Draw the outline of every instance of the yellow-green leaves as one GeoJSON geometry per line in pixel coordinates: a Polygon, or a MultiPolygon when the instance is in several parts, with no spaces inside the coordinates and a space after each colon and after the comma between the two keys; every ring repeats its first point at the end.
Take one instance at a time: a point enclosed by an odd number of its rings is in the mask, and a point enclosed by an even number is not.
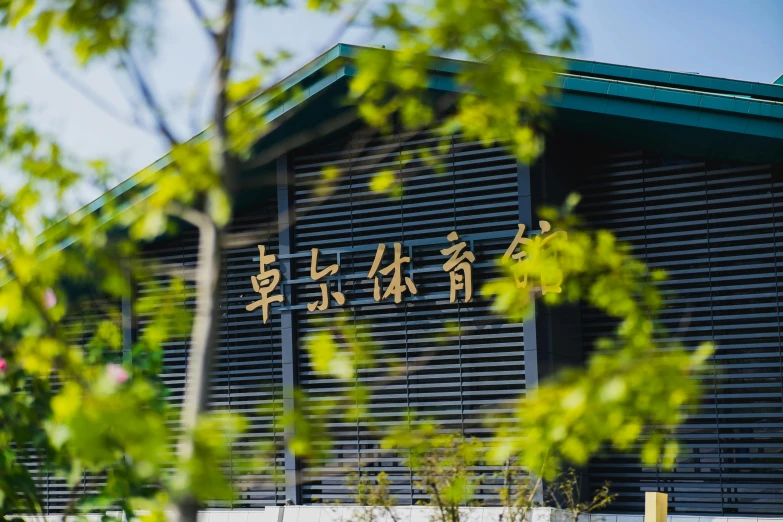
{"type": "Polygon", "coordinates": [[[136,239],[152,240],[169,230],[171,216],[186,218],[181,211],[193,207],[200,208],[203,200],[203,210],[220,228],[226,225],[231,217],[232,201],[215,164],[214,156],[217,152],[210,141],[195,139],[187,143],[176,146],[169,152],[168,163],[155,172],[140,176],[145,187],[145,197],[140,197],[134,205],[123,213],[124,223],[130,226],[132,236],[136,239]]]}
{"type": "MultiPolygon", "coordinates": [[[[531,54],[535,50],[574,48],[578,35],[566,11],[560,22],[545,26],[536,13],[536,2],[528,0],[492,0],[484,2],[469,0],[440,0],[424,5],[400,5],[388,2],[372,12],[372,23],[376,30],[394,35],[396,51],[364,50],[357,57],[357,72],[350,84],[350,94],[359,106],[359,114],[370,124],[379,128],[389,128],[394,114],[405,129],[419,129],[440,120],[443,133],[459,133],[488,145],[505,142],[520,161],[531,163],[543,150],[542,132],[550,109],[546,99],[556,93],[555,73],[563,67],[559,61],[531,54]],[[466,60],[459,63],[441,64],[435,56],[452,56],[466,60]],[[542,34],[552,36],[542,48],[542,34]]],[[[561,5],[570,9],[570,2],[564,1],[561,5]]]]}
{"type": "Polygon", "coordinates": [[[532,240],[524,245],[524,255],[517,261],[510,259],[506,267],[510,272],[508,276],[489,283],[483,288],[485,295],[494,296],[493,309],[517,320],[529,313],[538,297],[549,307],[564,303],[585,302],[618,321],[615,336],[598,340],[585,368],[562,371],[540,385],[536,392],[519,400],[515,421],[501,428],[493,456],[499,462],[518,454],[522,463],[550,478],[567,463],[582,465],[606,443],[622,450],[638,443],[642,446],[643,461],[648,465],[672,466],[677,450],[676,440],[670,429],[684,421],[688,405],[693,405],[699,397],[696,377],[714,348],[709,344],[686,348],[667,339],[657,316],[664,302],[655,284],[665,277],[661,271],[651,271],[633,256],[629,246],[617,241],[613,234],[605,230],[589,231],[570,212],[579,198],[571,196],[562,210],[541,209],[542,217],[550,219],[555,230],[567,231],[567,235],[553,235],[546,243],[532,240]],[[549,277],[555,273],[562,278],[562,292],[551,292],[541,295],[549,277]],[[524,273],[525,286],[519,289],[512,279],[524,273]]]}
{"type": "Polygon", "coordinates": [[[67,348],[58,340],[46,337],[28,337],[17,345],[16,354],[16,361],[24,371],[42,378],[48,378],[54,369],[58,358],[67,348]]]}
{"type": "MultiPolygon", "coordinates": [[[[276,430],[291,434],[286,443],[288,448],[295,456],[304,458],[312,465],[322,462],[327,456],[331,444],[325,420],[342,398],[326,394],[310,397],[299,389],[289,390],[296,407],[285,411],[278,411],[279,405],[273,403],[261,411],[275,420],[276,430]]],[[[267,462],[276,458],[274,445],[269,445],[265,448],[267,455],[267,462]]]]}
{"type": "Polygon", "coordinates": [[[9,24],[13,27],[15,27],[30,14],[35,5],[35,0],[16,0],[11,2],[9,11],[8,20],[9,24]]]}
{"type": "Polygon", "coordinates": [[[246,422],[241,416],[225,412],[218,412],[200,417],[193,436],[194,444],[194,454],[187,462],[181,463],[173,480],[173,495],[192,495],[201,501],[212,500],[231,500],[233,496],[233,488],[223,470],[235,441],[240,437],[246,428],[246,422]]]}
{"type": "Polygon", "coordinates": [[[255,63],[251,73],[242,80],[230,82],[226,90],[226,95],[229,106],[226,125],[229,136],[228,146],[231,153],[241,159],[249,159],[252,147],[268,129],[267,112],[271,109],[301,99],[303,92],[297,89],[283,90],[278,86],[269,86],[270,79],[276,73],[276,69],[291,58],[291,54],[283,49],[269,55],[257,51],[255,63]]]}
{"type": "Polygon", "coordinates": [[[351,354],[339,349],[331,333],[327,332],[320,332],[306,345],[313,364],[316,370],[325,374],[331,375],[343,380],[351,380],[354,376],[354,362],[351,354]]]}
{"type": "Polygon", "coordinates": [[[116,371],[109,367],[95,367],[89,373],[88,382],[81,384],[76,380],[67,381],[59,392],[52,400],[53,417],[45,426],[54,445],[88,470],[99,470],[118,462],[125,456],[130,458],[137,473],[148,478],[156,474],[167,462],[167,442],[169,435],[164,416],[154,406],[157,394],[153,387],[144,380],[118,379],[116,371]]]}
{"type": "Polygon", "coordinates": [[[127,48],[132,43],[142,43],[149,34],[149,12],[153,7],[150,2],[130,0],[105,0],[101,2],[62,2],[42,0],[12,0],[9,7],[0,6],[0,15],[6,10],[6,17],[0,16],[0,20],[14,27],[18,26],[25,27],[41,46],[47,44],[54,33],[64,37],[71,45],[76,59],[83,64],[112,52],[127,48]]]}
{"type": "Polygon", "coordinates": [[[226,190],[220,186],[216,186],[207,191],[207,211],[215,223],[220,227],[227,225],[231,217],[232,209],[232,201],[226,190]]]}
{"type": "Polygon", "coordinates": [[[167,223],[167,217],[162,208],[153,208],[141,215],[140,219],[133,224],[131,231],[134,237],[141,239],[153,239],[165,232],[167,223]]]}
{"type": "Polygon", "coordinates": [[[43,46],[48,42],[56,13],[52,10],[48,9],[41,12],[35,20],[35,21],[29,30],[30,34],[35,37],[39,44],[43,46]]]}
{"type": "Polygon", "coordinates": [[[370,190],[377,193],[390,192],[397,186],[399,185],[394,171],[384,170],[372,176],[369,184],[370,190]]]}
{"type": "MultiPolygon", "coordinates": [[[[384,446],[397,448],[408,455],[407,463],[414,472],[417,478],[415,486],[426,492],[429,498],[429,503],[441,512],[456,512],[459,506],[463,506],[472,500],[476,481],[471,479],[473,468],[480,462],[484,449],[480,441],[453,433],[441,432],[434,424],[424,422],[419,428],[393,434],[384,441],[384,446]]],[[[446,518],[443,522],[458,522],[459,516],[446,518]]]]}
{"type": "Polygon", "coordinates": [[[23,308],[20,304],[23,300],[21,288],[18,284],[8,284],[0,287],[0,322],[9,325],[15,325],[21,316],[23,308]]]}

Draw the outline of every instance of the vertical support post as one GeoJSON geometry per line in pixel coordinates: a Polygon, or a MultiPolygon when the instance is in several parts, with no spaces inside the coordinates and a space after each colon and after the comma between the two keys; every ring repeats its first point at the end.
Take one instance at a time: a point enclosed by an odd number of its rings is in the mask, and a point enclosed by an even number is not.
{"type": "MultiPolygon", "coordinates": [[[[536,312],[537,303],[534,303],[529,314],[523,321],[525,376],[525,394],[536,393],[539,379],[538,358],[538,344],[536,312]]],[[[519,223],[525,225],[528,232],[533,228],[533,195],[530,165],[517,163],[519,223]]],[[[539,503],[543,503],[543,483],[542,487],[535,491],[533,500],[539,503]]]]}
{"type": "MultiPolygon", "coordinates": [[[[290,308],[292,296],[291,286],[287,283],[292,277],[292,262],[290,257],[293,247],[293,226],[291,178],[289,172],[287,155],[283,155],[276,160],[278,216],[278,231],[280,266],[283,282],[283,290],[286,307],[281,313],[282,384],[283,388],[283,412],[288,418],[297,406],[294,394],[298,379],[296,344],[293,312],[290,308]]],[[[285,445],[285,487],[286,503],[301,504],[300,462],[290,449],[290,442],[294,435],[292,427],[286,427],[284,435],[285,445]]]]}
{"type": "MultiPolygon", "coordinates": [[[[525,373],[526,392],[530,394],[538,385],[538,360],[536,318],[535,304],[530,315],[523,321],[525,373]]],[[[519,212],[519,223],[526,225],[526,230],[530,231],[533,226],[533,198],[530,166],[518,163],[517,168],[519,212]]]]}
{"type": "Polygon", "coordinates": [[[667,522],[668,504],[668,494],[657,492],[645,492],[645,517],[644,522],[667,522]]]}
{"type": "Polygon", "coordinates": [[[123,294],[121,304],[122,340],[122,355],[123,363],[128,364],[132,363],[132,347],[134,339],[133,297],[134,295],[134,288],[130,269],[126,263],[123,268],[123,274],[128,288],[127,293],[123,294]]]}

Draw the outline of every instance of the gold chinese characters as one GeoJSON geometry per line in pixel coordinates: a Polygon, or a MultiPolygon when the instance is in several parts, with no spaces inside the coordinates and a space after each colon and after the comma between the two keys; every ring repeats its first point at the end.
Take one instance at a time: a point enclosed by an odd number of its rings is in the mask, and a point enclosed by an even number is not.
{"type": "MultiPolygon", "coordinates": [[[[475,260],[474,254],[469,250],[466,251],[466,242],[462,241],[440,251],[442,255],[451,256],[449,260],[443,265],[443,269],[450,274],[450,303],[455,302],[457,290],[464,290],[466,303],[471,301],[472,295],[472,264],[475,260]]],[[[459,237],[456,231],[452,231],[447,237],[450,242],[458,241],[459,237]]]]}
{"type": "MultiPolygon", "coordinates": [[[[545,245],[555,237],[567,238],[566,231],[557,231],[550,234],[551,226],[548,221],[538,221],[542,233],[531,238],[524,237],[525,225],[519,223],[517,234],[502,258],[502,263],[505,264],[513,258],[516,262],[512,269],[517,288],[527,288],[528,274],[523,263],[529,251],[543,260],[549,255],[545,245]],[[519,252],[513,252],[519,247],[519,252]]],[[[540,274],[541,293],[545,296],[548,292],[561,293],[562,273],[559,269],[554,271],[540,274]]]]}
{"type": "Polygon", "coordinates": [[[401,257],[402,247],[401,243],[394,243],[394,261],[389,265],[379,271],[378,269],[383,257],[386,248],[386,244],[379,244],[376,253],[373,264],[367,277],[374,280],[374,290],[373,294],[375,301],[381,301],[381,286],[380,277],[376,276],[376,271],[385,276],[393,272],[392,279],[383,295],[383,299],[387,299],[390,295],[394,295],[394,303],[400,303],[402,294],[407,290],[414,295],[418,293],[417,289],[411,278],[406,276],[404,279],[405,283],[402,283],[402,265],[410,262],[410,257],[401,257]]]}
{"type": "MultiPolygon", "coordinates": [[[[337,264],[333,264],[320,271],[317,270],[317,266],[319,250],[316,248],[311,248],[311,261],[310,276],[313,281],[320,281],[323,277],[335,275],[340,268],[337,264]]],[[[320,283],[321,296],[321,300],[306,304],[309,311],[320,310],[325,310],[328,306],[330,301],[329,297],[328,282],[320,283]]],[[[338,291],[334,291],[330,294],[338,304],[342,306],[345,302],[344,294],[338,291]]]]}
{"type": "MultiPolygon", "coordinates": [[[[517,233],[502,258],[503,265],[513,261],[512,272],[517,288],[527,288],[529,274],[534,274],[536,281],[540,281],[540,290],[543,295],[549,292],[561,293],[562,273],[555,262],[552,269],[540,269],[553,254],[546,244],[556,237],[567,238],[565,231],[551,232],[551,224],[540,220],[541,234],[525,237],[525,224],[519,224],[517,233]],[[547,272],[539,274],[533,270],[547,272]]],[[[373,298],[377,303],[390,298],[396,303],[401,303],[406,292],[416,296],[419,290],[413,280],[411,254],[403,257],[403,246],[400,242],[393,245],[393,258],[388,265],[383,266],[386,244],[380,243],[377,247],[372,265],[366,277],[373,280],[373,298]]],[[[452,244],[439,252],[448,258],[441,268],[449,274],[449,303],[458,301],[458,294],[462,294],[464,303],[471,302],[473,295],[472,268],[477,256],[468,248],[468,243],[461,240],[457,232],[453,231],[445,237],[452,244]]],[[[285,301],[281,294],[272,295],[280,282],[280,270],[267,268],[277,257],[266,253],[264,245],[259,245],[259,274],[250,278],[254,290],[262,298],[246,306],[246,310],[253,311],[261,306],[264,324],[268,319],[270,303],[285,301]]],[[[321,294],[315,301],[307,303],[306,307],[310,312],[327,310],[333,301],[339,306],[345,305],[346,296],[327,279],[337,275],[340,269],[338,254],[337,262],[319,270],[318,265],[320,250],[312,247],[309,274],[312,281],[317,283],[321,294]]]]}
{"type": "Polygon", "coordinates": [[[252,311],[260,306],[262,309],[263,322],[266,323],[268,318],[269,305],[274,302],[284,302],[283,296],[279,294],[274,296],[268,295],[275,290],[280,280],[280,271],[276,269],[267,270],[266,265],[273,263],[277,257],[272,254],[265,254],[265,247],[262,245],[258,245],[260,258],[259,263],[259,274],[256,276],[251,276],[251,281],[254,291],[263,297],[259,300],[254,302],[246,306],[246,311],[252,311]]]}

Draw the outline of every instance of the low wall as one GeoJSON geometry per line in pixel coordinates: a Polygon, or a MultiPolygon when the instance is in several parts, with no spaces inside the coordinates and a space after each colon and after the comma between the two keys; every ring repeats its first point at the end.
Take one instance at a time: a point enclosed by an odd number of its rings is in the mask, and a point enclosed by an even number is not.
{"type": "MultiPolygon", "coordinates": [[[[285,507],[269,507],[262,510],[212,510],[201,512],[199,522],[349,522],[355,518],[357,507],[353,506],[289,506],[285,507]]],[[[572,521],[564,512],[550,508],[533,508],[529,522],[644,522],[644,515],[625,515],[607,514],[581,515],[577,521],[572,521]]],[[[683,516],[677,515],[668,515],[667,522],[783,522],[783,518],[750,517],[683,516]]],[[[475,508],[462,508],[464,515],[464,522],[506,522],[501,518],[503,509],[491,507],[479,507],[475,508]]],[[[397,522],[429,522],[435,508],[415,506],[395,507],[397,522]]],[[[377,522],[392,522],[387,515],[380,513],[377,522]]]]}
{"type": "MultiPolygon", "coordinates": [[[[199,522],[349,522],[357,517],[357,506],[288,506],[286,507],[271,507],[255,510],[206,510],[199,513],[199,522]]],[[[533,508],[528,522],[645,522],[643,515],[618,515],[614,514],[582,515],[575,521],[564,512],[550,508],[533,508]]],[[[783,522],[783,517],[728,517],[668,515],[667,522],[783,522]]],[[[463,522],[505,522],[502,517],[503,509],[494,507],[478,507],[474,508],[460,508],[464,515],[463,522]]],[[[397,522],[429,522],[434,512],[434,508],[417,506],[402,506],[394,508],[397,522]]],[[[21,517],[30,522],[63,522],[61,515],[47,515],[45,516],[21,517]]],[[[376,522],[393,522],[387,513],[379,512],[376,522]]],[[[87,515],[88,522],[101,522],[101,515],[87,515]]],[[[67,522],[75,522],[75,517],[68,517],[67,522]]],[[[119,513],[110,512],[106,514],[119,516],[119,513]]]]}

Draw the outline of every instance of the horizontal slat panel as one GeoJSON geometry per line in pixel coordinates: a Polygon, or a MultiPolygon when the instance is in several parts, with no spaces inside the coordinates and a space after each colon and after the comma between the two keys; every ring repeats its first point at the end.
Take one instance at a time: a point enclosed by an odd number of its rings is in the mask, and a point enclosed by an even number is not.
{"type": "MultiPolygon", "coordinates": [[[[644,489],[670,493],[669,505],[676,513],[771,514],[783,511],[783,399],[779,310],[780,304],[779,253],[781,190],[769,166],[710,165],[694,160],[664,158],[640,153],[608,153],[583,180],[580,192],[585,196],[581,208],[593,225],[613,229],[621,239],[634,243],[635,253],[652,266],[666,269],[671,279],[660,286],[669,303],[662,316],[667,338],[695,347],[703,341],[713,341],[718,348],[702,382],[702,401],[677,434],[682,448],[674,470],[639,467],[639,446],[627,454],[608,453],[594,461],[589,470],[594,487],[608,478],[620,496],[612,508],[617,511],[642,510],[644,489]]],[[[585,308],[583,322],[586,347],[613,328],[613,323],[585,308]]]]}
{"type": "MultiPolygon", "coordinates": [[[[394,135],[359,147],[355,144],[306,152],[294,157],[296,228],[296,252],[306,252],[311,248],[340,250],[340,278],[347,305],[317,313],[296,311],[299,339],[301,384],[315,402],[350,394],[352,385],[318,374],[312,367],[303,348],[309,337],[323,331],[335,331],[339,313],[347,311],[353,324],[364,325],[377,350],[378,364],[360,369],[357,383],[367,389],[372,397],[366,417],[355,423],[344,419],[350,404],[329,411],[322,419],[329,426],[332,443],[323,466],[305,468],[304,502],[350,501],[351,495],[345,484],[346,471],[372,475],[384,470],[391,478],[393,495],[403,504],[424,500],[424,494],[413,487],[415,480],[399,456],[380,451],[380,438],[402,424],[409,410],[448,429],[483,438],[490,434],[484,423],[487,414],[499,419],[511,412],[510,400],[525,392],[522,324],[509,324],[491,314],[488,302],[477,296],[482,284],[496,274],[494,262],[515,235],[518,221],[517,168],[515,160],[501,147],[486,149],[456,138],[448,151],[437,151],[435,135],[394,135]],[[445,237],[455,229],[462,239],[507,230],[507,238],[474,241],[474,297],[472,303],[448,303],[449,275],[441,268],[446,259],[439,251],[451,244],[445,237]],[[367,277],[379,243],[388,245],[382,266],[392,262],[394,241],[402,243],[412,262],[405,270],[418,288],[418,296],[407,295],[400,304],[372,301],[373,281],[367,277]],[[386,169],[394,176],[391,193],[375,193],[370,186],[373,177],[386,169]],[[331,194],[323,198],[323,174],[325,167],[338,167],[341,175],[330,182],[331,194]],[[424,150],[441,168],[435,169],[418,159],[424,150]],[[406,369],[390,376],[389,367],[406,369]]],[[[486,479],[476,492],[479,500],[497,503],[497,486],[490,477],[499,470],[484,467],[474,470],[486,479]]],[[[321,295],[316,283],[297,285],[295,307],[314,301],[321,295]]],[[[310,256],[295,259],[295,279],[308,280],[310,256]]],[[[320,255],[319,268],[337,262],[335,253],[320,255]]]]}
{"type": "MultiPolygon", "coordinates": [[[[238,496],[229,507],[250,508],[284,503],[283,464],[283,434],[275,426],[282,411],[282,376],[279,309],[273,308],[268,322],[265,326],[258,315],[247,313],[245,306],[256,298],[249,278],[258,272],[258,244],[265,244],[268,252],[277,253],[276,200],[261,201],[260,211],[235,217],[226,239],[231,247],[224,252],[225,271],[220,305],[222,309],[218,350],[213,365],[208,407],[213,410],[236,412],[247,420],[247,431],[232,447],[225,471],[236,484],[238,496]],[[274,449],[271,462],[261,461],[259,451],[268,445],[274,449]]],[[[169,392],[169,400],[176,405],[181,404],[185,391],[189,338],[171,338],[165,345],[162,379],[169,392]]],[[[159,263],[166,272],[185,276],[196,264],[198,244],[194,234],[186,234],[165,246],[158,245],[149,254],[152,262],[159,263]]],[[[187,290],[182,297],[182,305],[194,310],[195,296],[192,282],[188,282],[187,290]]],[[[141,333],[149,323],[150,316],[139,315],[138,322],[141,333]]],[[[138,292],[152,291],[143,284],[138,292]]]]}

